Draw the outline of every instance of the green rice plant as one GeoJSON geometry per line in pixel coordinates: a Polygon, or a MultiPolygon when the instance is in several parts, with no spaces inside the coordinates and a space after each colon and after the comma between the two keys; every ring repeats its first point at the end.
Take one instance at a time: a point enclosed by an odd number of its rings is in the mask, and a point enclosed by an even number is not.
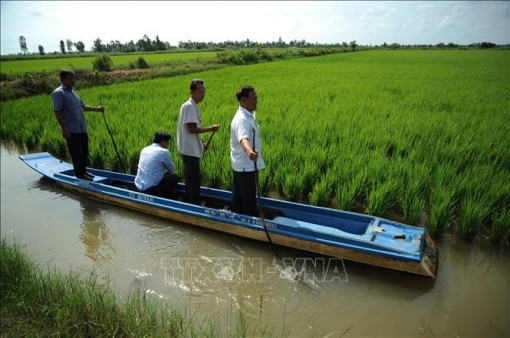
{"type": "Polygon", "coordinates": [[[300,176],[295,174],[288,174],[285,178],[283,186],[283,194],[285,199],[291,201],[298,201],[302,200],[303,196],[303,190],[301,185],[302,181],[300,176]]]}
{"type": "Polygon", "coordinates": [[[510,209],[504,209],[499,212],[493,214],[491,219],[492,223],[489,229],[489,233],[488,237],[492,242],[497,243],[507,240],[510,236],[510,209]]]}
{"type": "Polygon", "coordinates": [[[260,171],[259,176],[259,181],[261,192],[261,196],[267,196],[269,193],[271,189],[271,184],[270,177],[272,173],[273,168],[269,167],[268,169],[262,170],[260,171]]]}
{"type": "Polygon", "coordinates": [[[472,239],[477,235],[482,227],[484,222],[488,219],[491,208],[491,202],[485,195],[467,195],[462,201],[461,205],[459,231],[460,236],[465,239],[472,239]]]}
{"type": "Polygon", "coordinates": [[[446,231],[454,221],[456,210],[456,206],[457,202],[456,197],[456,191],[453,185],[437,185],[432,187],[430,199],[430,211],[429,232],[434,236],[438,236],[446,231]]]}
{"type": "Polygon", "coordinates": [[[327,207],[330,205],[333,193],[333,188],[334,180],[330,174],[326,172],[326,175],[323,175],[319,181],[315,184],[312,191],[308,194],[309,203],[312,205],[327,207]]]}
{"type": "Polygon", "coordinates": [[[425,203],[423,199],[423,195],[421,195],[416,192],[412,192],[409,190],[405,190],[399,197],[399,202],[402,207],[403,216],[406,223],[412,225],[418,225],[422,218],[424,211],[425,207],[425,203]]]}
{"type": "Polygon", "coordinates": [[[369,191],[367,191],[367,203],[365,212],[368,214],[378,216],[384,217],[395,205],[398,194],[398,182],[394,180],[389,180],[383,183],[376,183],[371,185],[369,191]]]}
{"type": "Polygon", "coordinates": [[[404,179],[404,184],[398,197],[398,203],[401,207],[405,222],[412,225],[420,224],[425,208],[424,194],[428,172],[424,167],[413,167],[404,179]]]}
{"type": "Polygon", "coordinates": [[[344,184],[343,182],[337,185],[336,192],[336,199],[339,209],[348,211],[353,209],[356,205],[356,203],[362,203],[362,198],[366,185],[366,171],[362,170],[346,182],[344,184]]]}

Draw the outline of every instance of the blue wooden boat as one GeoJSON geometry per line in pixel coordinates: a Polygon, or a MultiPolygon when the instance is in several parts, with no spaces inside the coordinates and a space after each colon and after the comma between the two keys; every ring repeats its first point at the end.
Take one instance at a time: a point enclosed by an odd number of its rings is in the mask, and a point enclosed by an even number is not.
{"type": "MultiPolygon", "coordinates": [[[[425,229],[407,225],[377,217],[261,197],[268,232],[273,243],[279,245],[363,263],[435,278],[438,264],[436,247],[425,229]]],[[[134,186],[134,175],[89,168],[87,170],[96,176],[93,181],[75,178],[72,165],[56,158],[46,152],[27,155],[21,155],[20,159],[39,173],[53,180],[65,189],[105,202],[193,225],[265,242],[268,242],[261,218],[237,214],[226,210],[231,198],[231,192],[216,189],[201,187],[201,196],[206,202],[205,206],[192,205],[181,201],[185,186],[181,183],[175,189],[175,199],[166,199],[138,192],[134,186]]]]}

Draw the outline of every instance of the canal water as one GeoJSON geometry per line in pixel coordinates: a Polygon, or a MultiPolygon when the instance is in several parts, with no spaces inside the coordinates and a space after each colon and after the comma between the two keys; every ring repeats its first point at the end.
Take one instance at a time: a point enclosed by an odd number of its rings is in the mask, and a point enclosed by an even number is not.
{"type": "Polygon", "coordinates": [[[56,267],[63,272],[72,271],[88,275],[93,271],[103,280],[108,280],[121,299],[139,287],[150,295],[191,311],[199,324],[210,320],[218,323],[224,328],[235,325],[235,318],[241,310],[251,328],[272,325],[274,335],[284,334],[291,337],[340,337],[381,336],[396,337],[461,336],[510,337],[510,250],[479,239],[473,243],[449,236],[436,241],[440,251],[438,277],[435,281],[426,278],[278,247],[280,259],[274,260],[271,246],[264,244],[165,220],[101,203],[63,190],[28,167],[17,158],[27,151],[5,142],[1,147],[1,235],[11,241],[15,240],[25,245],[26,251],[43,267],[56,267]]]}

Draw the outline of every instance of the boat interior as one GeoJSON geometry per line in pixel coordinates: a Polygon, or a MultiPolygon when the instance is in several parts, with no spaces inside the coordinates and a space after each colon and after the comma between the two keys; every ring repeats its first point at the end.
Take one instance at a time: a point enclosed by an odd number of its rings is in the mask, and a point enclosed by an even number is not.
{"type": "MultiPolygon", "coordinates": [[[[127,177],[123,175],[119,175],[118,179],[111,177],[101,176],[101,173],[93,169],[90,172],[96,175],[93,180],[95,183],[100,183],[135,192],[140,192],[136,187],[134,183],[134,177],[127,177]]],[[[225,198],[221,198],[205,192],[201,192],[201,206],[222,210],[229,210],[230,206],[230,200],[225,198]]],[[[263,210],[264,219],[272,220],[278,217],[286,216],[283,211],[275,209],[264,207],[263,210]]],[[[180,202],[184,202],[184,184],[179,182],[178,186],[173,189],[170,199],[175,200],[180,202]]],[[[76,176],[73,169],[69,170],[63,171],[59,173],[61,174],[72,177],[76,176]]]]}

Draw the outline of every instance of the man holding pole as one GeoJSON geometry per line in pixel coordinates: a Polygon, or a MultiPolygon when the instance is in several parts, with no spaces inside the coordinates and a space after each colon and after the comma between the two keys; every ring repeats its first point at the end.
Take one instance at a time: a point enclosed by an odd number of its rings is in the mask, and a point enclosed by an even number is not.
{"type": "Polygon", "coordinates": [[[52,94],[53,108],[56,118],[61,128],[62,135],[66,140],[69,152],[71,156],[75,174],[77,178],[88,180],[93,180],[94,175],[86,172],[86,168],[88,155],[88,138],[86,121],[83,112],[86,111],[92,111],[104,113],[104,106],[92,107],[86,105],[74,90],[75,80],[75,73],[71,70],[64,69],[60,73],[61,86],[55,89],[52,94]]]}
{"type": "Polygon", "coordinates": [[[230,138],[230,155],[233,172],[232,199],[231,211],[257,217],[257,197],[256,176],[258,170],[266,168],[262,156],[262,148],[259,133],[259,128],[255,119],[255,111],[257,107],[257,94],[254,88],[250,86],[243,86],[237,92],[236,96],[240,105],[231,123],[230,138]]]}
{"type": "Polygon", "coordinates": [[[193,79],[190,84],[190,91],[191,97],[181,106],[177,128],[177,140],[178,150],[182,157],[184,165],[185,187],[185,201],[194,204],[199,204],[200,183],[201,179],[200,174],[200,160],[209,145],[210,140],[205,145],[199,136],[200,133],[213,132],[212,136],[220,127],[219,123],[206,128],[202,128],[200,113],[198,106],[204,99],[206,91],[204,81],[199,79],[193,79]]]}

